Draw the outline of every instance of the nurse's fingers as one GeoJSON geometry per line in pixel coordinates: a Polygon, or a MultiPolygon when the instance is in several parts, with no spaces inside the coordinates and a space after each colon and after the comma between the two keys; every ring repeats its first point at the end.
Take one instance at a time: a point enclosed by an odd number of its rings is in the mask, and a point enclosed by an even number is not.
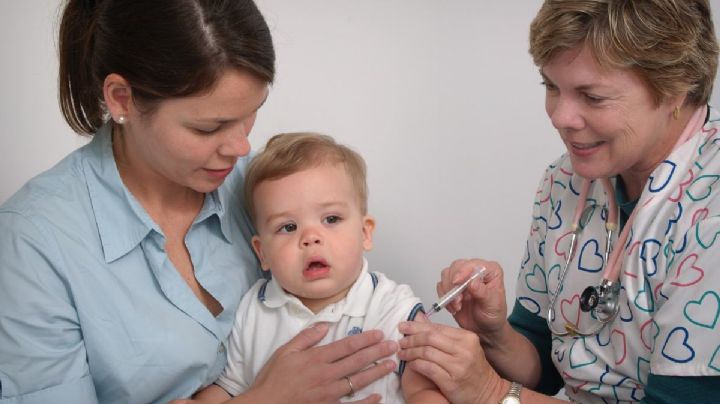
{"type": "MultiPolygon", "coordinates": [[[[399,354],[405,355],[409,349],[426,347],[430,346],[445,352],[452,352],[458,338],[458,328],[451,327],[436,323],[411,321],[413,322],[401,322],[398,327],[399,331],[405,336],[398,341],[400,348],[399,354]]],[[[409,359],[416,359],[417,357],[408,358],[401,356],[400,358],[404,360],[409,359]]]]}
{"type": "Polygon", "coordinates": [[[450,313],[454,314],[462,309],[462,304],[463,296],[472,296],[476,298],[482,297],[483,286],[487,284],[502,282],[502,268],[495,262],[478,259],[458,259],[441,272],[441,280],[437,283],[436,288],[438,296],[442,296],[456,286],[462,283],[470,277],[476,271],[483,271],[482,275],[477,279],[470,283],[468,290],[449,303],[446,308],[450,313]]]}

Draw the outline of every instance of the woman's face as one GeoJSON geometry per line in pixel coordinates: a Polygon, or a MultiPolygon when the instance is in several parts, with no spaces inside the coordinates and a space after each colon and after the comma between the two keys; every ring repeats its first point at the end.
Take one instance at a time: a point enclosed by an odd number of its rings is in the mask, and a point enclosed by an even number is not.
{"type": "Polygon", "coordinates": [[[620,174],[641,178],[646,178],[655,166],[669,154],[674,144],[674,134],[669,130],[675,105],[668,101],[656,106],[649,89],[637,74],[627,69],[603,69],[596,61],[588,47],[577,47],[557,53],[541,70],[546,88],[546,111],[567,149],[575,172],[588,179],[614,176],[620,174]]]}
{"type": "Polygon", "coordinates": [[[267,97],[268,90],[266,83],[250,74],[235,70],[228,70],[218,81],[212,91],[205,94],[162,101],[153,113],[144,115],[130,102],[127,122],[122,126],[120,135],[114,137],[116,156],[120,155],[124,158],[118,158],[118,165],[126,165],[123,171],[131,173],[132,179],[146,185],[159,186],[167,185],[171,188],[178,185],[199,192],[209,192],[218,188],[233,168],[238,158],[247,155],[250,149],[248,136],[254,124],[257,111],[267,97]]]}

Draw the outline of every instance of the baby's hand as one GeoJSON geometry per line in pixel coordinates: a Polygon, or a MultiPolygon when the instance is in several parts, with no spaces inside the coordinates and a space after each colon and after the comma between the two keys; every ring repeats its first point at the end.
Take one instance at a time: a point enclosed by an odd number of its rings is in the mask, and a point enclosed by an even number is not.
{"type": "Polygon", "coordinates": [[[166,404],[194,404],[198,403],[198,401],[191,399],[176,399],[171,401],[170,401],[166,404]]]}

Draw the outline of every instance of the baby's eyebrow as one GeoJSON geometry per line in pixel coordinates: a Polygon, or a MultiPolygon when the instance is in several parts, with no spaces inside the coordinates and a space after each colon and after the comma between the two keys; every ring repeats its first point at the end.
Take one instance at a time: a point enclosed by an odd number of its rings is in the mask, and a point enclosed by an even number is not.
{"type": "Polygon", "coordinates": [[[270,224],[275,221],[289,217],[290,217],[290,213],[288,212],[280,212],[272,214],[271,214],[267,216],[265,220],[264,219],[265,224],[270,224]]]}
{"type": "Polygon", "coordinates": [[[349,203],[345,201],[340,200],[338,201],[330,201],[322,203],[319,205],[321,208],[340,207],[348,207],[349,203]]]}

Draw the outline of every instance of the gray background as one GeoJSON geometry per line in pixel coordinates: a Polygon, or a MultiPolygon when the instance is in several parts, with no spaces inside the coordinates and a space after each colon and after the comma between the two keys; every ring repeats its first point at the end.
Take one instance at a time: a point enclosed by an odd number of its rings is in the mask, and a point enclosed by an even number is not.
{"type": "MultiPolygon", "coordinates": [[[[278,75],[266,105],[262,108],[251,140],[258,147],[270,136],[281,131],[313,130],[330,134],[364,154],[369,166],[370,209],[378,221],[374,250],[368,255],[372,269],[385,271],[394,280],[409,283],[426,304],[433,300],[439,271],[455,258],[477,256],[499,261],[507,271],[508,302],[514,299],[513,287],[527,235],[534,192],[545,166],[564,150],[544,111],[544,95],[540,77],[527,52],[527,30],[540,1],[416,0],[261,0],[257,3],[269,22],[276,43],[278,75]]],[[[59,0],[0,0],[0,89],[0,202],[4,201],[31,177],[48,168],[86,140],[72,133],[62,120],[57,103],[56,32],[59,0]]],[[[712,0],[716,20],[720,19],[720,0],[712,0]]],[[[445,313],[437,318],[446,323],[451,318],[445,313]]],[[[717,106],[720,96],[717,90],[712,98],[717,106]]]]}

